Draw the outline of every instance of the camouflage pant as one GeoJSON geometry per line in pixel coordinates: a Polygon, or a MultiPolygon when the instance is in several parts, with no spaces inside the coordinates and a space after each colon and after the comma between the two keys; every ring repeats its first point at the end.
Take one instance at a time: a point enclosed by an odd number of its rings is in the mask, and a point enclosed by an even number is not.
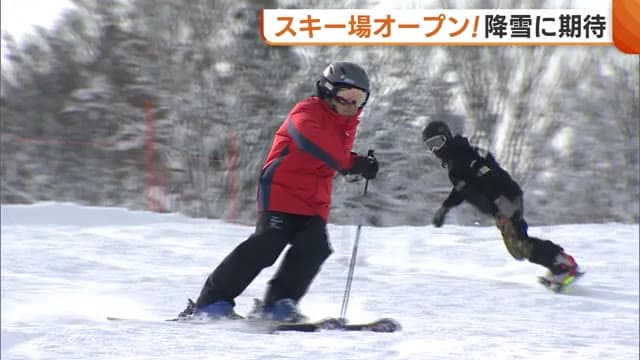
{"type": "Polygon", "coordinates": [[[512,201],[513,211],[510,217],[500,216],[496,216],[496,225],[500,231],[505,245],[511,256],[518,260],[531,259],[531,257],[534,245],[527,233],[527,225],[523,217],[522,197],[512,201]]]}

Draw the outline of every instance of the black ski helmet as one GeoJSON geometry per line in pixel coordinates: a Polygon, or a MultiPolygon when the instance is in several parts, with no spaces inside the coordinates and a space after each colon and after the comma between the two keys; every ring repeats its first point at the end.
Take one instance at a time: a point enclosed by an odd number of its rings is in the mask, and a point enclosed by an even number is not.
{"type": "Polygon", "coordinates": [[[446,123],[439,121],[431,121],[425,128],[422,133],[422,137],[423,141],[438,135],[444,135],[447,139],[447,141],[451,139],[452,135],[450,130],[446,123]]]}
{"type": "Polygon", "coordinates": [[[443,148],[449,141],[452,137],[451,132],[447,124],[441,121],[431,121],[425,128],[422,133],[422,139],[425,144],[431,151],[436,152],[443,148]]]}
{"type": "Polygon", "coordinates": [[[370,91],[369,86],[369,79],[364,69],[356,64],[348,62],[336,62],[327,66],[323,72],[322,76],[316,85],[319,97],[326,99],[334,97],[340,88],[357,88],[364,91],[367,97],[360,108],[363,108],[367,103],[370,91]]]}

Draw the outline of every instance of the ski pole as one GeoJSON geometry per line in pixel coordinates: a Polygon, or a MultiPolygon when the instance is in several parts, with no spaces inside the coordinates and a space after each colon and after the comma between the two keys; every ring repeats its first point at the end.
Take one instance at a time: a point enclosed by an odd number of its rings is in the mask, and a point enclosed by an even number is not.
{"type": "MultiPolygon", "coordinates": [[[[356,236],[352,252],[347,279],[345,291],[343,296],[343,300],[341,310],[340,318],[346,321],[346,312],[348,304],[355,266],[357,255],[358,246],[362,224],[362,213],[357,227],[356,236]]],[[[366,197],[368,188],[368,184],[369,180],[366,178],[365,183],[363,197],[366,197]]],[[[373,156],[375,150],[369,150],[367,156],[373,156]]]]}

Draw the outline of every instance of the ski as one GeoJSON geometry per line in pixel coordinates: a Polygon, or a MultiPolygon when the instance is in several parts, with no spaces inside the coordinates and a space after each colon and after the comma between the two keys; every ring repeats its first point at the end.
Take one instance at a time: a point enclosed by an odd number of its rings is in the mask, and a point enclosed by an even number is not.
{"type": "Polygon", "coordinates": [[[162,322],[168,322],[191,323],[205,323],[228,322],[235,322],[238,320],[248,320],[243,317],[232,318],[214,319],[209,318],[205,317],[179,317],[163,319],[145,319],[127,318],[110,316],[106,316],[106,319],[110,321],[139,321],[162,322]]]}
{"type": "Polygon", "coordinates": [[[276,331],[292,331],[309,332],[313,332],[323,330],[329,330],[344,329],[345,323],[342,319],[334,318],[327,318],[322,320],[313,322],[291,323],[275,323],[271,330],[276,331]]]}
{"type": "Polygon", "coordinates": [[[110,321],[153,321],[157,322],[159,321],[174,322],[189,321],[188,319],[180,318],[172,318],[166,319],[160,320],[162,319],[152,320],[147,320],[131,318],[127,318],[110,316],[106,316],[106,319],[110,321]]]}
{"type": "Polygon", "coordinates": [[[106,319],[112,321],[131,321],[135,319],[124,318],[118,317],[107,316],[106,319]]]}
{"type": "Polygon", "coordinates": [[[317,322],[299,323],[290,323],[292,324],[283,323],[277,324],[272,330],[276,332],[281,331],[289,331],[312,332],[327,330],[352,331],[361,331],[382,332],[389,333],[402,330],[399,322],[390,318],[383,318],[367,323],[358,323],[352,324],[346,323],[343,319],[333,318],[327,318],[317,322]]]}
{"type": "Polygon", "coordinates": [[[551,291],[555,293],[560,293],[567,289],[567,288],[573,284],[581,277],[586,273],[584,272],[578,272],[575,276],[571,276],[567,278],[562,282],[553,281],[543,276],[538,276],[538,282],[551,291]]]}
{"type": "Polygon", "coordinates": [[[369,323],[353,324],[346,324],[344,330],[349,331],[362,331],[383,332],[387,333],[399,331],[403,328],[397,320],[390,318],[382,318],[375,321],[369,323]]]}
{"type": "Polygon", "coordinates": [[[327,330],[332,331],[365,331],[389,333],[402,330],[399,322],[390,318],[382,318],[371,322],[350,324],[339,318],[328,318],[313,322],[293,323],[280,323],[267,320],[253,319],[226,319],[212,320],[189,318],[175,318],[152,320],[148,320],[107,316],[106,319],[110,321],[129,322],[172,322],[190,324],[225,324],[248,325],[255,330],[261,330],[268,333],[287,332],[291,331],[300,332],[315,332],[327,330]]]}
{"type": "Polygon", "coordinates": [[[159,326],[163,324],[168,325],[172,324],[176,326],[198,326],[212,327],[224,331],[228,331],[252,334],[274,334],[273,326],[273,322],[256,321],[249,319],[234,319],[226,318],[222,319],[192,318],[170,318],[144,319],[126,318],[111,316],[105,318],[110,321],[129,324],[148,325],[153,324],[159,326]]]}

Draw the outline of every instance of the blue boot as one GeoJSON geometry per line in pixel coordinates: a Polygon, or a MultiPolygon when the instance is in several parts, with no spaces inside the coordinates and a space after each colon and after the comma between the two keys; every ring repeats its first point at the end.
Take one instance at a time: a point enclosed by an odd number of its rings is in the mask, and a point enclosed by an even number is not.
{"type": "Polygon", "coordinates": [[[300,312],[295,301],[291,299],[279,299],[275,303],[267,305],[262,305],[261,312],[261,317],[264,319],[274,320],[279,322],[294,323],[307,322],[308,318],[300,312]]]}
{"type": "Polygon", "coordinates": [[[193,317],[207,317],[213,319],[242,319],[243,317],[238,314],[234,312],[234,305],[224,300],[222,300],[200,307],[196,307],[193,312],[193,317]]]}

